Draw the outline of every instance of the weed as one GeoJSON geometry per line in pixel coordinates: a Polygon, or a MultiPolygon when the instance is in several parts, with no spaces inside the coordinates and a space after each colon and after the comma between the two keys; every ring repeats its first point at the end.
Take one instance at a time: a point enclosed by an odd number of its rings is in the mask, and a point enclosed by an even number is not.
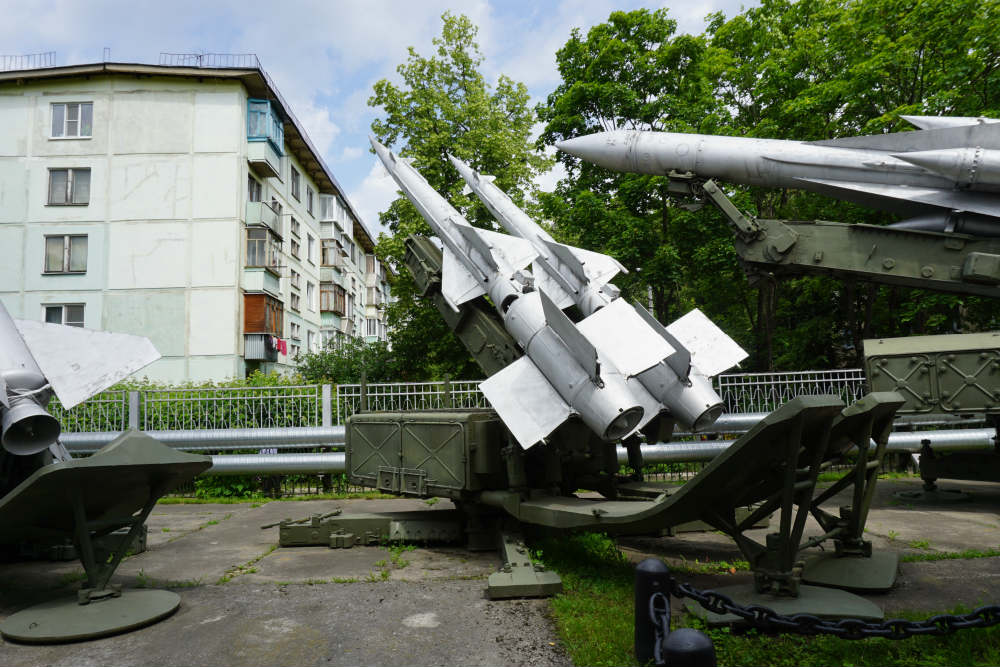
{"type": "Polygon", "coordinates": [[[72,584],[81,581],[85,581],[87,578],[86,572],[81,570],[65,573],[60,578],[61,585],[64,586],[72,584]]]}
{"type": "Polygon", "coordinates": [[[944,560],[989,558],[1000,557],[1000,549],[989,548],[984,550],[970,549],[958,552],[940,552],[930,553],[908,554],[902,556],[900,560],[903,562],[920,562],[944,560]]]}
{"type": "Polygon", "coordinates": [[[207,526],[218,525],[219,521],[215,520],[210,520],[203,525],[207,526]]]}
{"type": "Polygon", "coordinates": [[[274,544],[266,551],[252,559],[245,564],[233,566],[227,569],[216,583],[220,585],[227,583],[236,577],[257,572],[256,564],[268,555],[277,549],[278,545],[274,544]]]}
{"type": "Polygon", "coordinates": [[[887,535],[887,539],[891,542],[895,541],[899,534],[897,531],[893,530],[889,530],[887,535]]]}
{"type": "Polygon", "coordinates": [[[394,567],[398,569],[407,567],[410,563],[410,561],[403,558],[402,555],[405,552],[412,551],[416,548],[415,545],[409,544],[397,544],[389,547],[390,555],[391,553],[390,560],[394,567]]]}
{"type": "Polygon", "coordinates": [[[926,550],[930,548],[930,542],[927,540],[913,540],[908,543],[908,547],[916,549],[926,550]]]}
{"type": "Polygon", "coordinates": [[[167,533],[170,532],[170,528],[168,527],[164,527],[161,529],[163,533],[167,533]]]}
{"type": "Polygon", "coordinates": [[[429,498],[424,501],[428,506],[432,506],[436,504],[440,501],[440,498],[436,497],[431,497],[433,498],[429,498]]]}
{"type": "Polygon", "coordinates": [[[373,564],[377,568],[382,568],[386,567],[387,563],[386,559],[380,559],[373,564]]]}

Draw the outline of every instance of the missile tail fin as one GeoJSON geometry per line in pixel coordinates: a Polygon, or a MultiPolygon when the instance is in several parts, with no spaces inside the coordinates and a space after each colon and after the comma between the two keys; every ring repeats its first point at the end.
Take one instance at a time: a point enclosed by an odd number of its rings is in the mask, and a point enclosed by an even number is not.
{"type": "Polygon", "coordinates": [[[595,381],[599,378],[600,370],[596,348],[568,317],[543,291],[538,291],[547,325],[562,339],[573,356],[595,381]]]}
{"type": "Polygon", "coordinates": [[[561,310],[567,308],[575,303],[574,295],[567,291],[549,271],[546,266],[538,266],[537,262],[533,267],[532,272],[535,279],[535,284],[538,289],[544,291],[561,310]]]}
{"type": "Polygon", "coordinates": [[[602,353],[621,372],[627,376],[634,376],[654,366],[677,350],[664,338],[651,329],[633,309],[621,299],[616,299],[606,306],[598,310],[580,322],[577,327],[602,353]]]}
{"type": "Polygon", "coordinates": [[[731,338],[698,309],[694,309],[666,327],[667,331],[677,339],[691,354],[691,363],[699,372],[707,377],[712,377],[730,368],[746,358],[748,354],[731,338]]]}
{"type": "Polygon", "coordinates": [[[619,272],[627,272],[623,266],[615,259],[607,255],[563,244],[553,241],[542,239],[543,243],[555,256],[559,263],[582,283],[592,282],[598,287],[605,285],[619,272]]]}
{"type": "Polygon", "coordinates": [[[443,254],[441,291],[446,300],[457,309],[457,306],[485,293],[479,282],[449,249],[445,247],[443,254]]]}
{"type": "Polygon", "coordinates": [[[674,352],[665,357],[664,361],[681,379],[687,381],[692,363],[692,356],[689,350],[650,313],[639,302],[634,302],[633,307],[635,311],[648,326],[674,348],[674,352]]]}
{"type": "Polygon", "coordinates": [[[471,247],[475,249],[489,268],[495,271],[500,268],[491,250],[490,246],[483,237],[479,234],[479,230],[466,224],[460,224],[452,220],[453,227],[464,239],[471,247]]]}
{"type": "Polygon", "coordinates": [[[77,327],[23,320],[14,321],[29,350],[65,409],[71,408],[158,359],[160,355],[148,338],[133,335],[89,330],[77,327]]]}
{"type": "Polygon", "coordinates": [[[499,255],[503,262],[507,264],[511,270],[515,271],[525,268],[534,261],[538,254],[530,242],[518,237],[482,229],[473,228],[476,234],[486,243],[495,255],[499,255]]]}
{"type": "Polygon", "coordinates": [[[571,409],[529,358],[524,356],[480,384],[480,389],[521,446],[527,449],[546,437],[570,416],[571,409]]]}
{"type": "Polygon", "coordinates": [[[989,123],[995,123],[1000,122],[1000,119],[996,119],[981,117],[932,116],[908,115],[901,115],[900,117],[919,129],[924,130],[936,129],[948,127],[956,127],[989,123]]]}
{"type": "Polygon", "coordinates": [[[975,146],[986,148],[1000,148],[1000,123],[988,123],[966,124],[954,126],[939,126],[927,130],[847,137],[808,142],[802,142],[810,145],[856,149],[864,149],[894,152],[904,152],[975,146]]]}
{"type": "Polygon", "coordinates": [[[463,187],[461,193],[462,195],[466,195],[467,196],[473,194],[473,191],[467,182],[463,187]]]}

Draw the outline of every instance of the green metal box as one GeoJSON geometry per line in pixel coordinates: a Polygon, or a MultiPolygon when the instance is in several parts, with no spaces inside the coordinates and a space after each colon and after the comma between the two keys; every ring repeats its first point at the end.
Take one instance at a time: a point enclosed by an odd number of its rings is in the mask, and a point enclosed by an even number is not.
{"type": "Polygon", "coordinates": [[[871,391],[896,391],[906,398],[906,403],[897,413],[948,413],[959,414],[995,412],[1000,404],[1000,332],[926,336],[889,339],[874,339],[864,341],[866,371],[871,391]]]}
{"type": "Polygon", "coordinates": [[[500,451],[506,444],[504,426],[493,411],[479,409],[424,412],[379,412],[355,414],[348,419],[346,427],[346,469],[350,483],[379,489],[388,493],[421,497],[460,497],[463,492],[495,488],[506,481],[500,451]]]}

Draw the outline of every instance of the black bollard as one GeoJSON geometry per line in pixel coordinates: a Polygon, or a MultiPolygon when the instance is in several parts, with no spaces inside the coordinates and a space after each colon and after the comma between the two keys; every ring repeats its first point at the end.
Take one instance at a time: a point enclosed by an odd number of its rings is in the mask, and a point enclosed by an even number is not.
{"type": "Polygon", "coordinates": [[[662,593],[668,600],[667,612],[669,615],[669,568],[659,559],[648,558],[638,564],[635,571],[635,619],[634,648],[636,659],[640,665],[646,665],[661,657],[655,655],[654,646],[656,637],[654,624],[650,616],[650,599],[654,593],[662,593]]]}
{"type": "Polygon", "coordinates": [[[664,663],[670,667],[716,667],[717,663],[713,644],[710,638],[700,631],[690,628],[681,628],[671,632],[667,637],[663,647],[663,655],[664,663]]]}

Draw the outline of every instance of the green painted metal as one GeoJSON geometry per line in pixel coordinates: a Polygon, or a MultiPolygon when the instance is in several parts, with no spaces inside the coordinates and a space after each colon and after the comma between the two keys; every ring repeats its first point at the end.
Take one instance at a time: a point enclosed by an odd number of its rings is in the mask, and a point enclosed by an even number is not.
{"type": "Polygon", "coordinates": [[[491,599],[502,599],[528,597],[545,597],[562,593],[562,581],[556,573],[546,570],[542,564],[532,562],[529,551],[519,530],[513,526],[505,526],[499,533],[499,547],[503,564],[498,572],[493,573],[488,577],[487,596],[491,599]]]}
{"type": "Polygon", "coordinates": [[[899,553],[883,551],[872,553],[868,556],[856,555],[846,555],[826,552],[809,556],[805,560],[802,578],[803,583],[819,586],[838,588],[849,591],[872,593],[888,592],[894,587],[899,571],[899,553]]]}
{"type": "Polygon", "coordinates": [[[0,623],[0,632],[6,640],[19,642],[45,644],[89,640],[134,630],[159,621],[172,614],[179,607],[180,598],[176,593],[160,590],[125,590],[115,597],[111,596],[82,605],[75,599],[62,599],[41,604],[13,614],[0,623]]]}
{"type": "Polygon", "coordinates": [[[396,512],[367,513],[327,516],[316,516],[297,522],[286,520],[279,523],[279,545],[283,547],[304,546],[327,546],[334,548],[375,545],[387,542],[458,542],[462,540],[464,516],[457,510],[427,510],[396,512]]]}
{"type": "MultiPolygon", "coordinates": [[[[857,595],[838,589],[813,586],[801,586],[797,598],[757,592],[751,585],[738,585],[714,589],[742,605],[757,604],[772,609],[782,615],[809,614],[824,618],[855,618],[868,621],[875,621],[884,619],[884,613],[877,605],[857,595]]],[[[709,612],[694,601],[686,601],[686,607],[691,613],[705,620],[711,626],[742,624],[743,620],[739,617],[731,614],[722,615],[709,612]]]]}
{"type": "Polygon", "coordinates": [[[906,398],[906,403],[899,409],[900,414],[923,413],[969,414],[1000,411],[1000,332],[973,334],[960,334],[864,340],[864,349],[866,372],[871,388],[876,391],[897,391],[906,398]]]}

